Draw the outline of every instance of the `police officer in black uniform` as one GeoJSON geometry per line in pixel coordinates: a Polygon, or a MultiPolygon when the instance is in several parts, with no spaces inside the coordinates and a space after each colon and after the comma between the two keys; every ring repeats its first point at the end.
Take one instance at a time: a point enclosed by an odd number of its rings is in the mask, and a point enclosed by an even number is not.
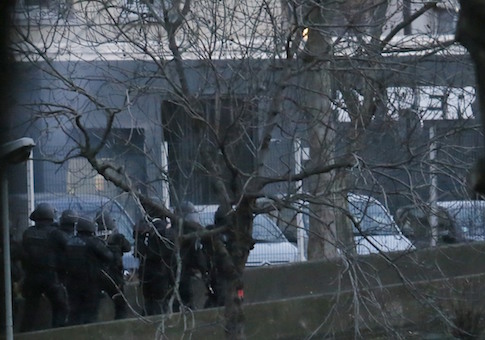
{"type": "Polygon", "coordinates": [[[62,213],[59,222],[59,229],[65,233],[68,236],[74,235],[75,227],[79,217],[77,212],[73,210],[69,209],[62,211],[62,213]]]}
{"type": "MultiPolygon", "coordinates": [[[[203,276],[208,272],[207,267],[206,257],[202,250],[202,242],[198,239],[189,239],[191,240],[186,240],[180,244],[181,272],[179,288],[179,292],[183,305],[189,308],[193,308],[193,286],[192,281],[198,274],[203,276]]],[[[180,227],[182,228],[182,234],[186,234],[191,231],[188,226],[188,222],[200,223],[198,212],[192,202],[188,201],[183,201],[177,210],[183,219],[182,225],[180,226],[170,228],[170,232],[171,236],[169,238],[174,239],[178,236],[180,227]]],[[[173,255],[172,262],[172,268],[174,274],[177,268],[176,257],[173,255]]],[[[177,304],[174,309],[178,310],[177,304]]]]}
{"type": "MultiPolygon", "coordinates": [[[[79,216],[77,212],[73,210],[68,209],[63,211],[59,220],[59,230],[64,233],[67,239],[74,236],[76,224],[78,220],[79,216]]],[[[66,285],[65,256],[61,256],[58,262],[58,276],[61,283],[65,286],[66,285]]]]}
{"type": "Polygon", "coordinates": [[[25,273],[25,277],[22,289],[22,294],[25,299],[23,320],[21,326],[21,331],[30,331],[34,329],[41,296],[45,295],[51,304],[52,310],[52,327],[59,327],[65,325],[67,314],[67,304],[65,291],[59,280],[57,271],[59,270],[58,261],[66,245],[67,240],[65,236],[54,224],[55,214],[54,208],[49,203],[40,203],[30,215],[30,219],[35,222],[35,225],[28,228],[23,234],[22,244],[23,250],[23,257],[22,262],[25,273]]]}
{"type": "Polygon", "coordinates": [[[96,224],[90,219],[86,217],[79,217],[76,227],[76,235],[71,237],[67,242],[65,254],[66,258],[66,286],[68,293],[70,310],[69,317],[69,324],[71,325],[91,323],[96,321],[97,317],[100,300],[100,284],[99,280],[101,271],[109,262],[113,260],[113,255],[103,241],[96,237],[96,224]]]}
{"type": "MultiPolygon", "coordinates": [[[[216,239],[220,241],[219,245],[223,245],[226,246],[230,238],[229,232],[222,232],[206,238],[202,241],[203,245],[203,250],[207,257],[208,277],[206,284],[208,292],[208,296],[204,306],[206,308],[224,306],[225,302],[226,278],[226,274],[224,271],[224,257],[217,248],[216,239]]],[[[206,226],[207,231],[227,226],[230,220],[228,215],[222,207],[219,207],[214,215],[214,224],[206,226]]]]}
{"type": "Polygon", "coordinates": [[[152,315],[161,314],[168,311],[168,302],[173,284],[173,275],[171,271],[171,264],[173,252],[173,241],[167,238],[167,227],[168,223],[165,219],[155,218],[150,222],[145,219],[141,219],[135,226],[134,236],[136,244],[136,256],[140,259],[139,274],[139,278],[144,300],[144,315],[152,315]]]}
{"type": "MultiPolygon", "coordinates": [[[[13,316],[14,318],[18,315],[19,309],[23,300],[21,292],[21,287],[24,277],[24,273],[21,262],[23,257],[23,250],[21,242],[13,239],[11,234],[10,252],[11,254],[10,258],[11,260],[11,273],[12,295],[13,316]]],[[[15,325],[17,320],[13,319],[15,325]]]]}
{"type": "Polygon", "coordinates": [[[114,304],[115,314],[114,319],[120,319],[126,317],[127,311],[127,306],[124,294],[124,285],[123,264],[122,260],[123,254],[131,250],[131,245],[124,235],[118,232],[114,220],[107,211],[99,211],[96,217],[97,229],[97,234],[107,245],[113,254],[113,260],[108,263],[105,272],[102,273],[100,280],[101,284],[101,288],[112,300],[114,304]]]}

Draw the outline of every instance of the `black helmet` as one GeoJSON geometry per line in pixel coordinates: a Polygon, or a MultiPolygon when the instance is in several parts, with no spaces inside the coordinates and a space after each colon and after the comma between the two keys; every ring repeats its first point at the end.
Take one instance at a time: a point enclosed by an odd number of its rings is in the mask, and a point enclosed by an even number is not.
{"type": "Polygon", "coordinates": [[[218,226],[222,226],[228,224],[228,218],[229,220],[228,214],[225,209],[221,206],[220,205],[214,215],[214,224],[218,226]]]}
{"type": "Polygon", "coordinates": [[[55,210],[53,206],[48,203],[40,203],[30,215],[30,219],[35,222],[38,221],[45,220],[54,221],[55,217],[55,210]]]}
{"type": "Polygon", "coordinates": [[[163,233],[167,229],[168,223],[166,219],[164,218],[154,218],[152,221],[152,222],[154,226],[159,232],[163,233]]]}
{"type": "Polygon", "coordinates": [[[111,230],[115,229],[115,222],[114,220],[109,213],[109,212],[101,210],[97,212],[96,216],[95,221],[98,225],[99,230],[100,229],[104,229],[111,230]]]}
{"type": "Polygon", "coordinates": [[[86,217],[79,217],[77,223],[76,228],[77,232],[82,232],[94,234],[96,231],[96,223],[90,219],[86,217]]]}
{"type": "Polygon", "coordinates": [[[150,229],[150,227],[146,219],[145,218],[142,218],[135,224],[134,228],[134,232],[137,233],[142,234],[148,232],[150,229]]]}
{"type": "Polygon", "coordinates": [[[59,221],[61,225],[73,225],[77,222],[79,217],[76,211],[68,209],[63,211],[59,221]]]}

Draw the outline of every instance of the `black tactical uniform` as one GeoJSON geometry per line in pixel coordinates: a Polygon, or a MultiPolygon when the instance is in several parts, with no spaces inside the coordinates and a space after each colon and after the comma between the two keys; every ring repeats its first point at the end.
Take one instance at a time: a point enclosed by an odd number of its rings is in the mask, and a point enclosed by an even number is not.
{"type": "Polygon", "coordinates": [[[22,246],[20,242],[16,241],[11,238],[10,242],[11,264],[11,270],[12,284],[15,285],[21,282],[24,276],[24,274],[21,263],[23,256],[24,258],[22,246]]]}
{"type": "Polygon", "coordinates": [[[76,224],[78,220],[78,213],[75,211],[69,209],[62,212],[59,223],[59,229],[69,236],[74,235],[75,227],[76,224]]]}
{"type": "MultiPolygon", "coordinates": [[[[182,262],[179,290],[180,297],[184,305],[189,308],[193,308],[193,290],[192,279],[198,274],[204,276],[208,272],[207,267],[206,257],[202,250],[202,243],[197,239],[190,240],[187,240],[180,244],[180,254],[182,262]]],[[[182,235],[190,232],[185,221],[190,222],[200,223],[199,217],[194,205],[188,201],[183,201],[177,212],[183,217],[184,221],[182,227],[182,235]]],[[[177,227],[173,227],[169,230],[171,235],[168,238],[175,239],[178,235],[179,231],[177,227]]],[[[172,259],[172,269],[174,275],[176,272],[176,259],[175,255],[172,259]]],[[[178,306],[175,306],[174,310],[178,310],[178,306]]]]}
{"type": "Polygon", "coordinates": [[[144,219],[140,220],[135,227],[134,237],[137,251],[136,256],[140,258],[139,274],[139,278],[144,300],[144,311],[145,315],[154,315],[163,313],[167,311],[168,300],[173,286],[171,267],[171,262],[173,251],[173,242],[167,238],[166,228],[168,223],[164,220],[156,218],[152,222],[152,226],[144,219]]]}
{"type": "MultiPolygon", "coordinates": [[[[75,227],[79,217],[77,212],[69,209],[62,212],[59,222],[59,230],[64,233],[67,239],[75,235],[75,227]]],[[[61,256],[58,262],[58,276],[62,284],[65,286],[66,282],[65,265],[65,256],[61,256]]]]}
{"type": "Polygon", "coordinates": [[[65,236],[54,224],[54,219],[55,215],[53,207],[49,204],[45,203],[40,203],[29,217],[35,222],[35,226],[29,227],[23,234],[22,247],[23,245],[23,257],[22,261],[25,273],[25,277],[22,289],[22,294],[25,298],[24,313],[21,328],[22,331],[29,331],[34,329],[40,300],[43,293],[50,301],[52,308],[52,327],[59,327],[65,324],[67,313],[67,304],[65,290],[58,278],[58,261],[63,251],[67,241],[65,236]]]}
{"type": "Polygon", "coordinates": [[[69,319],[69,324],[72,325],[90,323],[96,321],[100,299],[100,284],[99,280],[101,270],[113,259],[113,255],[102,240],[98,239],[95,235],[96,227],[95,223],[87,218],[80,217],[76,227],[77,235],[69,238],[66,247],[66,285],[68,293],[70,310],[69,319]]]}
{"type": "Polygon", "coordinates": [[[104,273],[102,273],[100,281],[101,283],[101,290],[105,292],[113,301],[115,308],[115,319],[120,319],[126,317],[127,311],[127,306],[124,295],[124,284],[123,265],[122,261],[123,253],[129,252],[131,250],[131,246],[129,242],[123,235],[118,232],[113,219],[108,212],[99,211],[96,217],[96,222],[98,225],[98,230],[97,234],[107,245],[113,254],[113,260],[109,262],[104,273]]]}
{"type": "MultiPolygon", "coordinates": [[[[21,296],[21,284],[24,278],[24,273],[21,262],[23,257],[23,250],[21,242],[15,240],[11,238],[10,249],[11,257],[11,276],[12,292],[12,296],[13,316],[18,315],[19,308],[21,305],[21,301],[23,300],[21,296]]],[[[14,325],[17,321],[14,318],[14,325]]]]}
{"type": "MultiPolygon", "coordinates": [[[[207,257],[208,273],[208,279],[206,283],[208,291],[208,297],[205,303],[204,308],[224,306],[225,302],[226,278],[226,273],[224,273],[224,258],[217,250],[215,242],[217,238],[224,247],[229,239],[228,233],[222,233],[210,237],[203,240],[203,250],[207,257]]],[[[206,227],[207,230],[211,230],[228,224],[228,219],[222,208],[219,208],[214,215],[214,224],[206,227]]]]}

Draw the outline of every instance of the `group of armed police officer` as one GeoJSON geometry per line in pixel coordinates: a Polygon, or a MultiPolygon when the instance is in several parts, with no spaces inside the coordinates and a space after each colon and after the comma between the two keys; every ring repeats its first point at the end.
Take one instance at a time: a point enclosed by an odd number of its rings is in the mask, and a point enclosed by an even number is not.
{"type": "Polygon", "coordinates": [[[108,212],[101,210],[97,213],[95,220],[85,216],[79,216],[74,210],[67,210],[62,213],[59,223],[55,223],[55,210],[49,203],[40,203],[29,217],[35,224],[23,232],[21,261],[24,273],[22,288],[22,294],[25,300],[23,316],[20,331],[30,331],[35,329],[36,319],[42,294],[50,301],[52,312],[52,327],[90,323],[96,321],[100,302],[103,291],[113,300],[115,308],[115,318],[123,318],[128,310],[123,296],[124,286],[122,259],[123,253],[132,250],[129,241],[121,234],[117,232],[114,222],[108,212]]]}
{"type": "MultiPolygon", "coordinates": [[[[220,259],[225,257],[214,251],[215,239],[218,239],[224,248],[229,247],[231,238],[227,232],[200,239],[194,238],[180,239],[179,236],[188,232],[187,223],[200,223],[195,207],[191,202],[184,200],[176,210],[177,214],[182,217],[183,222],[180,226],[176,222],[173,226],[163,218],[142,219],[135,225],[134,234],[136,254],[140,261],[138,273],[144,300],[144,315],[152,315],[180,311],[180,304],[190,309],[194,308],[194,292],[192,286],[193,278],[196,277],[204,282],[207,292],[207,298],[203,308],[223,306],[224,304],[226,278],[222,274],[222,265],[220,259]],[[178,295],[178,299],[173,295],[176,288],[178,295]],[[178,275],[177,268],[181,268],[178,275]],[[174,251],[178,247],[178,253],[174,251]]],[[[215,214],[215,224],[207,226],[208,230],[227,225],[227,219],[221,208],[215,214]]]]}
{"type": "MultiPolygon", "coordinates": [[[[70,210],[63,211],[58,224],[55,220],[55,210],[49,203],[40,203],[31,214],[30,219],[35,223],[23,233],[21,261],[24,273],[21,291],[25,300],[23,317],[20,328],[22,332],[34,330],[41,297],[45,296],[50,301],[52,312],[52,327],[90,323],[96,321],[103,292],[113,300],[116,320],[127,316],[128,304],[124,294],[123,253],[131,251],[130,242],[117,229],[114,221],[108,212],[100,210],[94,220],[86,216],[79,216],[76,211],[70,210]]],[[[180,310],[180,304],[189,308],[193,307],[192,277],[196,274],[206,283],[208,297],[205,308],[224,305],[224,280],[216,274],[219,269],[212,250],[213,238],[187,241],[180,245],[180,252],[175,256],[174,245],[179,234],[179,228],[170,225],[165,218],[142,218],[135,226],[133,233],[135,241],[135,256],[139,258],[138,276],[144,300],[143,315],[153,315],[180,310]],[[174,291],[177,286],[180,299],[174,299],[174,291]],[[179,273],[177,281],[177,266],[181,266],[179,273]]],[[[194,211],[193,205],[189,202],[182,205],[180,211],[189,222],[194,211]]],[[[209,229],[225,223],[218,210],[215,217],[215,225],[209,226],[209,229]]]]}

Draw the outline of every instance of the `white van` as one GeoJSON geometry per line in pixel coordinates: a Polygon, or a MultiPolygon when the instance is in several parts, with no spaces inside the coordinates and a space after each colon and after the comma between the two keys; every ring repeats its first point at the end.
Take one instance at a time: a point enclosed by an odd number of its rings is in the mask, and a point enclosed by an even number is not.
{"type": "MultiPolygon", "coordinates": [[[[382,203],[373,197],[360,194],[348,193],[348,207],[349,211],[353,217],[355,224],[353,227],[354,239],[357,254],[360,255],[383,252],[391,252],[411,250],[416,249],[412,243],[401,231],[392,216],[382,203]]],[[[303,229],[306,231],[303,234],[303,242],[299,246],[303,247],[303,253],[307,254],[308,235],[309,225],[309,213],[307,205],[304,205],[302,216],[303,229]]],[[[284,232],[295,233],[295,224],[281,222],[278,216],[273,215],[284,232]]],[[[296,238],[289,238],[296,243],[296,238]]]]}
{"type": "Polygon", "coordinates": [[[415,248],[410,240],[404,236],[391,215],[381,202],[371,196],[348,193],[349,211],[352,214],[359,229],[354,224],[354,239],[357,254],[362,255],[381,252],[390,252],[411,250],[415,248]]]}
{"type": "MultiPolygon", "coordinates": [[[[253,231],[252,236],[255,242],[254,247],[250,252],[246,265],[248,267],[287,264],[298,260],[298,254],[296,246],[289,242],[275,223],[265,214],[259,214],[254,217],[253,224],[253,231]]],[[[208,206],[198,206],[197,208],[200,223],[204,226],[214,223],[214,214],[217,209],[218,205],[210,205],[208,206]]]]}

